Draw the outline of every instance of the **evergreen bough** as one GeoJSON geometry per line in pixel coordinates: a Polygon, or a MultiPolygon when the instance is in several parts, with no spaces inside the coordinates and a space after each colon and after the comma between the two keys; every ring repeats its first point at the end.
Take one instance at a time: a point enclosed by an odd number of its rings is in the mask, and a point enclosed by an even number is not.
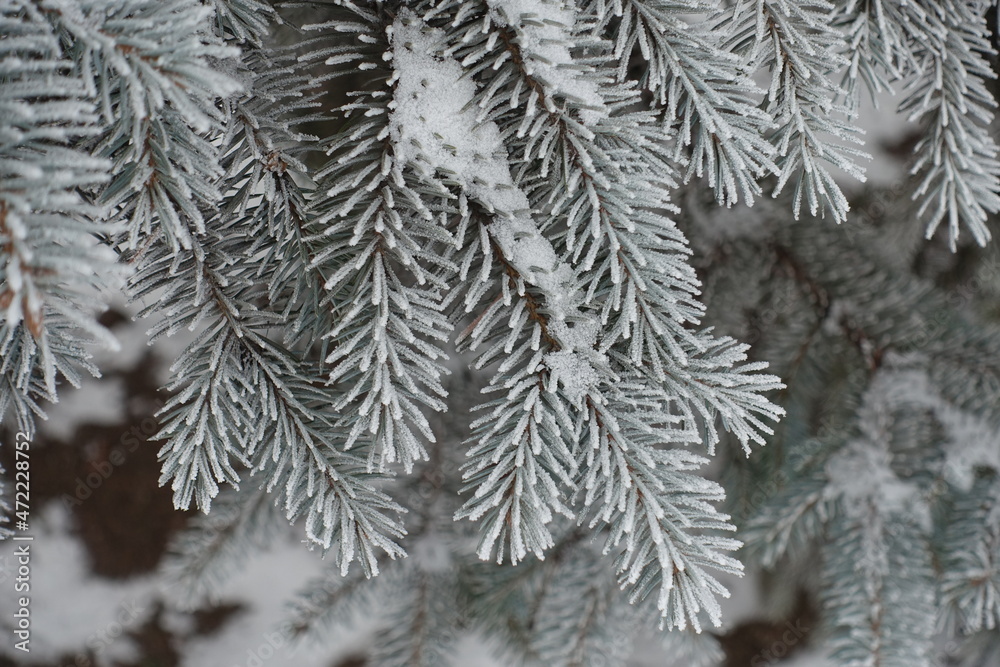
{"type": "Polygon", "coordinates": [[[996,496],[1000,336],[979,296],[957,308],[949,299],[956,255],[933,254],[940,236],[952,251],[989,240],[988,219],[1000,209],[986,1],[445,0],[301,2],[276,8],[259,0],[3,0],[0,13],[0,414],[30,431],[61,384],[98,371],[88,359],[94,344],[116,344],[96,318],[113,292],[123,288],[151,323],[150,340],[188,330],[193,338],[174,363],[161,418],[163,478],[179,507],[207,512],[177,544],[174,562],[193,596],[213,589],[248,544],[261,544],[286,520],[329,555],[333,571],[298,598],[288,630],[301,635],[385,598],[391,633],[372,658],[377,665],[441,665],[458,634],[469,627],[503,637],[511,655],[564,665],[622,663],[634,632],[654,626],[686,664],[711,664],[719,652],[711,637],[686,632],[722,622],[720,573],[741,574],[741,539],[752,562],[799,572],[818,549],[825,573],[816,580],[838,665],[931,665],[936,618],[988,657],[1000,617],[996,496]],[[858,98],[903,89],[899,110],[924,128],[913,159],[915,214],[857,220],[834,170],[864,180],[858,98]],[[724,468],[729,497],[703,470],[718,450],[741,457],[724,468]],[[766,502],[747,501],[764,485],[776,490],[766,502]]]}

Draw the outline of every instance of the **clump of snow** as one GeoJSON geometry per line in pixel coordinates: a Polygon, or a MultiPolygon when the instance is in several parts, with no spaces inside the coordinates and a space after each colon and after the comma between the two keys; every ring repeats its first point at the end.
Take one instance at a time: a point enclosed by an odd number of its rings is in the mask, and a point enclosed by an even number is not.
{"type": "Polygon", "coordinates": [[[444,175],[446,182],[457,184],[468,196],[497,216],[487,229],[504,256],[526,282],[542,293],[552,322],[551,333],[562,349],[548,355],[546,363],[578,400],[597,382],[598,376],[592,364],[600,362],[600,355],[594,351],[599,327],[594,317],[581,312],[574,271],[568,264],[561,262],[549,240],[540,232],[532,217],[528,198],[512,179],[500,131],[494,122],[478,122],[471,108],[476,89],[457,61],[439,55],[440,32],[428,28],[411,13],[403,12],[392,27],[394,73],[392,83],[395,87],[389,133],[394,146],[397,171],[414,166],[422,176],[444,175]]]}
{"type": "Polygon", "coordinates": [[[502,25],[509,26],[515,30],[523,59],[523,66],[528,75],[541,83],[546,92],[545,104],[552,105],[551,95],[555,93],[582,106],[581,118],[585,124],[592,125],[607,115],[607,109],[596,85],[582,76],[579,67],[575,64],[570,51],[570,46],[574,41],[572,33],[576,18],[576,11],[572,3],[565,3],[560,0],[487,0],[495,21],[502,25]]]}
{"type": "Polygon", "coordinates": [[[553,384],[560,383],[565,388],[566,394],[574,404],[579,404],[594,386],[598,385],[599,377],[591,364],[579,355],[569,351],[560,351],[546,355],[545,362],[551,373],[551,380],[553,384]]]}
{"type": "Polygon", "coordinates": [[[924,371],[908,370],[897,374],[898,378],[892,391],[897,402],[904,402],[929,409],[943,428],[948,440],[945,450],[945,460],[943,475],[946,481],[965,491],[970,490],[975,480],[977,467],[987,467],[1000,471],[1000,429],[979,416],[963,410],[947,401],[935,387],[924,371]]]}
{"type": "Polygon", "coordinates": [[[849,511],[862,511],[869,502],[887,514],[902,513],[917,517],[925,526],[930,527],[929,509],[923,498],[923,491],[915,485],[898,477],[890,466],[892,453],[888,448],[888,423],[900,409],[924,409],[931,412],[947,437],[942,475],[946,481],[967,492],[974,484],[977,468],[986,466],[1000,471],[1000,429],[978,416],[965,411],[946,400],[934,386],[924,370],[905,367],[906,359],[901,356],[888,361],[902,366],[883,370],[866,393],[866,405],[861,418],[862,437],[849,444],[827,464],[829,494],[842,496],[849,511]]]}
{"type": "Polygon", "coordinates": [[[865,437],[853,441],[827,463],[826,470],[828,478],[827,494],[841,497],[849,511],[865,512],[868,505],[872,505],[889,514],[905,512],[919,502],[919,491],[915,486],[900,479],[890,468],[891,455],[885,446],[884,438],[872,439],[865,437]]]}
{"type": "Polygon", "coordinates": [[[976,477],[976,467],[986,467],[1000,471],[1000,435],[995,427],[980,419],[953,409],[946,411],[942,420],[949,435],[949,445],[946,450],[944,477],[948,482],[965,491],[971,490],[976,477]]]}
{"type": "Polygon", "coordinates": [[[876,376],[866,393],[859,421],[861,436],[850,442],[827,463],[826,470],[829,483],[826,487],[827,497],[840,497],[846,511],[860,515],[867,513],[872,506],[877,507],[880,514],[889,515],[907,514],[915,517],[929,529],[931,522],[929,509],[923,500],[920,488],[908,481],[901,479],[891,467],[893,455],[889,447],[892,410],[900,396],[901,374],[889,371],[876,376]]]}
{"type": "Polygon", "coordinates": [[[513,186],[498,128],[492,123],[477,123],[473,114],[464,109],[475,94],[475,83],[465,76],[462,67],[452,59],[438,56],[441,32],[427,28],[410,12],[403,12],[392,27],[394,73],[389,83],[394,86],[394,98],[391,104],[390,134],[396,159],[396,170],[410,164],[428,175],[436,170],[448,174],[454,181],[471,190],[486,204],[508,213],[526,211],[530,208],[524,194],[513,186]]]}
{"type": "Polygon", "coordinates": [[[451,552],[444,536],[430,531],[417,539],[409,550],[409,556],[421,571],[431,573],[440,573],[447,572],[453,568],[453,561],[451,552]]]}

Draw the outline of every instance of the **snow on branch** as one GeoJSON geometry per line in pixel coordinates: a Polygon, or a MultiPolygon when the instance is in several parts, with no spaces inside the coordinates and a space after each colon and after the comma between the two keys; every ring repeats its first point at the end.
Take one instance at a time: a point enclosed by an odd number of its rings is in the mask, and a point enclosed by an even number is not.
{"type": "MultiPolygon", "coordinates": [[[[494,123],[477,121],[474,109],[475,84],[465,76],[459,62],[437,54],[442,36],[430,30],[413,15],[403,14],[393,27],[393,60],[396,82],[390,133],[397,150],[397,170],[408,164],[417,165],[428,179],[438,173],[496,216],[486,228],[505,259],[526,283],[537,289],[544,298],[544,306],[550,318],[550,332],[560,348],[553,351],[554,368],[564,384],[592,383],[598,378],[592,367],[601,357],[594,351],[600,326],[594,317],[582,311],[572,266],[560,260],[551,242],[542,234],[533,219],[528,197],[513,182],[500,132],[494,123]]],[[[570,393],[581,399],[586,389],[577,385],[570,393]]]]}

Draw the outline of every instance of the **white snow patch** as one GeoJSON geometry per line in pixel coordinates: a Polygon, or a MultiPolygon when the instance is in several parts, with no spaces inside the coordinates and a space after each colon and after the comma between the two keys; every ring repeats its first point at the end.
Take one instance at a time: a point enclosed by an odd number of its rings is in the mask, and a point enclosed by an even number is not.
{"type": "Polygon", "coordinates": [[[581,118],[586,125],[592,125],[607,115],[607,108],[595,84],[580,76],[581,71],[571,55],[570,45],[574,43],[573,29],[576,21],[576,11],[574,5],[557,0],[486,0],[497,22],[513,28],[517,35],[526,73],[543,85],[548,98],[553,92],[584,107],[581,111],[581,118]]]}
{"type": "Polygon", "coordinates": [[[893,455],[889,448],[889,428],[893,417],[892,410],[897,404],[906,381],[902,373],[890,371],[878,374],[865,394],[859,420],[861,436],[850,442],[827,462],[826,471],[829,482],[824,493],[829,497],[841,498],[845,511],[862,516],[874,505],[883,516],[910,514],[929,530],[931,523],[930,511],[923,499],[921,489],[911,482],[899,478],[891,467],[893,455]]]}
{"type": "Polygon", "coordinates": [[[64,441],[70,441],[77,427],[85,422],[106,425],[120,424],[125,418],[124,409],[126,399],[123,384],[118,378],[86,378],[82,379],[80,388],[64,391],[59,394],[59,402],[46,409],[49,419],[37,421],[39,430],[48,436],[64,441]]]}
{"type": "Polygon", "coordinates": [[[150,348],[145,331],[145,325],[134,320],[139,310],[135,304],[129,304],[123,294],[119,294],[107,304],[108,308],[119,312],[131,320],[115,327],[113,332],[120,345],[120,349],[113,351],[102,349],[94,350],[94,363],[105,373],[112,371],[126,371],[136,368],[144,355],[150,348]]]}
{"type": "Polygon", "coordinates": [[[551,380],[553,384],[558,383],[562,384],[567,395],[574,404],[579,404],[583,399],[599,382],[599,377],[591,364],[580,355],[566,350],[547,354],[544,361],[551,372],[551,380]]]}
{"type": "Polygon", "coordinates": [[[890,466],[891,454],[884,446],[884,440],[861,438],[851,442],[828,463],[826,469],[829,482],[826,493],[842,498],[844,506],[849,511],[865,512],[869,502],[883,513],[889,514],[902,513],[920,503],[918,489],[913,485],[898,478],[890,466]]]}
{"type": "Polygon", "coordinates": [[[324,647],[308,643],[296,644],[288,634],[282,631],[282,624],[290,618],[286,604],[304,584],[324,571],[322,560],[302,544],[289,541],[278,541],[269,551],[254,553],[244,565],[242,571],[225,583],[218,592],[219,600],[246,604],[247,611],[235,617],[215,635],[189,640],[185,650],[185,667],[216,667],[224,665],[295,665],[299,667],[325,667],[345,657],[364,645],[365,633],[334,626],[327,635],[324,647]]]}
{"type": "MultiPolygon", "coordinates": [[[[931,411],[947,436],[944,449],[945,459],[942,474],[948,482],[967,492],[974,483],[976,467],[989,467],[1000,471],[1000,430],[993,424],[948,402],[934,386],[924,370],[904,367],[881,371],[866,393],[866,404],[861,419],[862,438],[849,444],[827,464],[830,494],[843,496],[847,508],[860,509],[868,499],[885,514],[906,513],[917,516],[926,528],[931,524],[929,509],[923,499],[921,490],[912,483],[899,479],[889,466],[892,455],[887,446],[886,421],[894,418],[893,413],[901,408],[923,408],[931,411]]],[[[901,356],[889,359],[890,363],[905,364],[907,360],[901,356]]]]}
{"type": "MultiPolygon", "coordinates": [[[[152,601],[160,591],[160,583],[153,576],[133,578],[126,581],[114,581],[94,576],[89,571],[87,554],[68,529],[69,518],[66,509],[60,503],[50,503],[32,514],[30,535],[35,538],[29,542],[6,541],[0,544],[0,584],[9,594],[0,595],[0,616],[6,637],[12,637],[13,616],[19,595],[14,594],[14,580],[17,575],[18,559],[14,554],[17,547],[30,546],[30,590],[25,593],[30,599],[31,625],[31,655],[34,660],[55,660],[62,654],[74,655],[86,647],[94,649],[103,663],[109,664],[115,660],[133,660],[131,641],[123,638],[124,631],[138,628],[149,616],[153,608],[152,601]]],[[[23,655],[14,649],[12,640],[0,643],[0,655],[23,655]]]]}
{"type": "Polygon", "coordinates": [[[914,369],[903,369],[886,374],[882,391],[885,395],[887,404],[894,406],[908,405],[930,409],[944,430],[948,439],[945,448],[945,461],[943,473],[946,481],[967,492],[972,487],[977,467],[989,467],[1000,472],[1000,429],[979,416],[963,410],[947,401],[935,387],[925,371],[914,369]]]}
{"type": "Polygon", "coordinates": [[[531,207],[526,195],[512,180],[500,132],[495,123],[477,121],[472,110],[475,87],[456,60],[438,55],[441,32],[429,29],[411,13],[403,12],[392,27],[395,94],[389,133],[394,143],[397,171],[412,164],[425,176],[443,174],[496,216],[488,231],[506,258],[526,282],[542,292],[553,323],[551,332],[561,346],[561,352],[548,355],[562,372],[560,380],[573,396],[582,397],[598,379],[594,364],[600,365],[604,357],[594,350],[600,326],[592,316],[581,312],[575,274],[570,266],[560,260],[550,242],[539,231],[531,215],[531,207]]]}
{"type": "Polygon", "coordinates": [[[449,572],[454,566],[451,552],[443,536],[430,531],[416,540],[409,552],[409,558],[413,559],[419,569],[425,572],[434,573],[449,572]]]}
{"type": "Polygon", "coordinates": [[[473,632],[468,634],[464,634],[458,638],[452,652],[449,664],[455,667],[502,667],[510,663],[502,662],[494,657],[496,650],[491,648],[491,643],[478,633],[473,632]]]}

